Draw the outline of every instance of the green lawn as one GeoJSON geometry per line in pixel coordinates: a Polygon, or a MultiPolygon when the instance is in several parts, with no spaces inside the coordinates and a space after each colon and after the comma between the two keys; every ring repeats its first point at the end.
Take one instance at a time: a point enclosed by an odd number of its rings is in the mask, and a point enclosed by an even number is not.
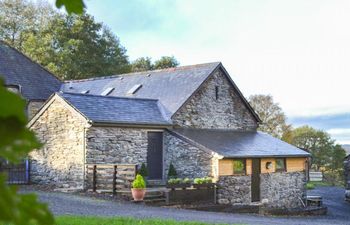
{"type": "Polygon", "coordinates": [[[193,222],[179,222],[172,220],[149,219],[139,219],[123,217],[93,217],[73,216],[58,216],[60,217],[56,217],[56,224],[59,225],[209,225],[209,223],[193,222]]]}
{"type": "Polygon", "coordinates": [[[306,185],[307,189],[313,189],[317,186],[333,186],[333,185],[324,181],[309,181],[306,185]]]}

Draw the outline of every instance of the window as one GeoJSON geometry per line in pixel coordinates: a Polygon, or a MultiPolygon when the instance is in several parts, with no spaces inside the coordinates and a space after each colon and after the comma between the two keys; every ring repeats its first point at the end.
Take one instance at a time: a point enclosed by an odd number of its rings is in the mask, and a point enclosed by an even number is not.
{"type": "Polygon", "coordinates": [[[101,95],[106,96],[110,94],[115,88],[112,88],[110,87],[108,88],[101,93],[101,95]]]}
{"type": "Polygon", "coordinates": [[[138,85],[134,85],[127,93],[129,95],[135,94],[142,86],[141,84],[136,84],[138,85]]]}
{"type": "Polygon", "coordinates": [[[215,99],[218,100],[219,96],[219,87],[217,86],[215,86],[215,99]]]}
{"type": "Polygon", "coordinates": [[[91,91],[87,90],[84,90],[80,93],[83,94],[87,94],[91,91]]]}
{"type": "Polygon", "coordinates": [[[284,158],[277,158],[276,161],[276,172],[286,171],[286,159],[284,158]]]}
{"type": "Polygon", "coordinates": [[[233,160],[233,174],[246,174],[246,163],[245,159],[237,159],[233,160]]]}

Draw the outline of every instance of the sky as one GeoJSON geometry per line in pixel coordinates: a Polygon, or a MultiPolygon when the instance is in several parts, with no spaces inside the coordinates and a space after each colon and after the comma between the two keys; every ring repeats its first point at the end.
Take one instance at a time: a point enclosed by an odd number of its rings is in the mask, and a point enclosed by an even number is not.
{"type": "Polygon", "coordinates": [[[97,21],[105,23],[120,39],[122,45],[126,47],[131,60],[144,56],[151,56],[154,60],[166,55],[174,55],[182,65],[221,61],[246,98],[253,94],[271,94],[286,113],[289,122],[296,126],[307,124],[330,133],[339,143],[350,144],[350,18],[350,1],[346,0],[246,0],[131,0],[124,1],[108,0],[101,1],[92,0],[85,0],[88,13],[92,14],[97,21]]]}

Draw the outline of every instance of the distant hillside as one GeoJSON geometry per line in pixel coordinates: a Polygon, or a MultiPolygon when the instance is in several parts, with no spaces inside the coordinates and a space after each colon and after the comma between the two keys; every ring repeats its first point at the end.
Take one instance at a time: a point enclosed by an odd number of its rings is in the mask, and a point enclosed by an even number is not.
{"type": "Polygon", "coordinates": [[[347,153],[348,154],[350,154],[350,144],[344,144],[346,145],[342,145],[342,146],[345,150],[347,153]]]}

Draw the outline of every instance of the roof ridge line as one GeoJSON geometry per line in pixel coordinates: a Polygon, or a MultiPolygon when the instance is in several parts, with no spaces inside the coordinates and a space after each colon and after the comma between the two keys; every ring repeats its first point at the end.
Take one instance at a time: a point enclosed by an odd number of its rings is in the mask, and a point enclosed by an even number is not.
{"type": "Polygon", "coordinates": [[[75,83],[89,81],[100,80],[105,79],[109,79],[121,77],[126,76],[142,75],[145,74],[158,72],[165,71],[182,70],[194,67],[202,66],[212,64],[218,64],[222,63],[218,61],[216,62],[202,63],[190,65],[187,65],[176,67],[167,68],[154,70],[150,70],[138,72],[134,72],[121,74],[110,75],[97,77],[94,77],[82,79],[70,80],[64,81],[64,83],[75,83]]]}
{"type": "Polygon", "coordinates": [[[143,98],[135,97],[119,96],[108,96],[92,94],[72,93],[74,92],[64,92],[60,91],[55,93],[61,94],[65,94],[76,95],[92,97],[110,98],[119,99],[137,100],[157,101],[156,102],[160,101],[158,100],[160,99],[143,98]]]}

